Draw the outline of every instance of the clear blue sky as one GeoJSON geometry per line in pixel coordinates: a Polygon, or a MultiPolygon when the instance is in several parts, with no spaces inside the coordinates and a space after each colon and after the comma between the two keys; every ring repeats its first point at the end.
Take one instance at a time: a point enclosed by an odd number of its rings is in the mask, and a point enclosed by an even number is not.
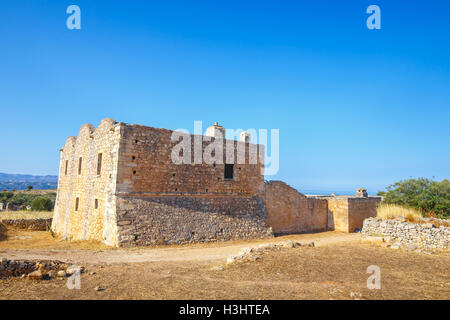
{"type": "Polygon", "coordinates": [[[102,118],[110,117],[120,121],[172,129],[181,128],[193,129],[193,120],[201,120],[207,125],[217,121],[229,128],[280,128],[280,172],[273,179],[281,179],[302,190],[352,191],[361,185],[373,193],[400,179],[423,176],[439,179],[450,178],[450,40],[450,1],[233,1],[97,1],[15,1],[2,2],[0,9],[0,134],[0,173],[57,174],[60,149],[69,135],[76,135],[83,122],[98,125],[102,118]],[[82,30],[66,29],[66,9],[71,3],[81,7],[82,30]],[[366,8],[373,3],[381,7],[382,30],[368,30],[366,8]]]}

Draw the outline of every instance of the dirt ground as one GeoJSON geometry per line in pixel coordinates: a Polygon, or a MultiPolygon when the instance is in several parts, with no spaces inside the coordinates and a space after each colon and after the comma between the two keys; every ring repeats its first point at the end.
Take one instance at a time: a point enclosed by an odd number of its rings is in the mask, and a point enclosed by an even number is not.
{"type": "Polygon", "coordinates": [[[67,279],[57,279],[36,281],[20,278],[0,279],[0,299],[446,299],[450,299],[450,254],[427,254],[379,247],[373,244],[361,243],[359,234],[349,234],[333,232],[278,237],[273,239],[145,248],[115,249],[93,242],[71,242],[55,239],[47,232],[8,230],[8,239],[0,242],[0,257],[11,259],[51,259],[60,260],[84,266],[86,270],[81,276],[81,288],[69,290],[66,285],[67,279]],[[307,243],[314,241],[315,246],[273,250],[254,261],[226,264],[227,257],[236,254],[244,247],[253,247],[263,243],[277,243],[289,239],[307,243]],[[369,265],[379,266],[381,271],[381,289],[369,290],[366,282],[370,274],[366,273],[369,265]],[[96,286],[104,287],[104,291],[95,291],[96,286]]]}

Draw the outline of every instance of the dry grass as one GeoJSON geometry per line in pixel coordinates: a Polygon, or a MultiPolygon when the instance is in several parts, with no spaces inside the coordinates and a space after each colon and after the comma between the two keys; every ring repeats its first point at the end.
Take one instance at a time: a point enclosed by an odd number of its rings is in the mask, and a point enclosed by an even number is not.
{"type": "Polygon", "coordinates": [[[422,217],[422,213],[419,211],[415,209],[411,208],[407,208],[402,206],[390,204],[381,204],[377,209],[377,216],[383,219],[384,220],[393,219],[397,216],[401,216],[406,218],[407,220],[412,222],[415,221],[420,220],[422,217]]]}
{"type": "Polygon", "coordinates": [[[82,241],[69,241],[63,240],[57,237],[56,238],[52,237],[51,233],[47,231],[35,231],[12,228],[8,228],[5,235],[6,237],[5,241],[0,241],[0,254],[3,250],[12,249],[38,249],[61,250],[110,250],[114,249],[98,241],[90,241],[86,240],[82,241]]]}
{"type": "Polygon", "coordinates": [[[66,286],[66,280],[32,281],[19,278],[0,280],[0,299],[326,299],[351,299],[356,296],[361,299],[450,299],[450,255],[429,255],[406,251],[383,248],[372,245],[351,244],[316,247],[302,247],[271,252],[256,261],[225,266],[222,272],[211,268],[223,264],[224,260],[201,262],[192,261],[107,264],[85,265],[87,271],[81,275],[81,290],[69,290],[66,286]],[[368,265],[378,265],[381,270],[381,290],[367,290],[367,269],[368,265]],[[105,290],[99,292],[93,289],[100,284],[105,290]]]}
{"type": "Polygon", "coordinates": [[[0,222],[1,220],[12,219],[37,219],[41,218],[45,219],[52,218],[53,216],[53,212],[39,211],[10,211],[6,212],[0,212],[0,222]]]}

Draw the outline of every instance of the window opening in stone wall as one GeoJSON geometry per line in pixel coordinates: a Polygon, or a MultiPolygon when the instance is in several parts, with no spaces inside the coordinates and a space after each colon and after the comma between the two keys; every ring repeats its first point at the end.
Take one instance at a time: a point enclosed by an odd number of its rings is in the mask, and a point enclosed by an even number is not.
{"type": "Polygon", "coordinates": [[[75,211],[78,211],[79,205],[79,199],[77,196],[75,203],[75,211]]]}
{"type": "Polygon", "coordinates": [[[233,173],[234,165],[232,164],[225,164],[224,177],[224,179],[233,179],[233,173]]]}
{"type": "Polygon", "coordinates": [[[80,157],[79,160],[78,171],[78,175],[81,175],[82,165],[82,157],[80,157]]]}
{"type": "Polygon", "coordinates": [[[65,163],[65,172],[64,170],[65,174],[66,175],[67,175],[68,169],[68,160],[66,160],[65,163]]]}
{"type": "Polygon", "coordinates": [[[97,169],[97,175],[99,176],[101,175],[102,163],[102,153],[100,153],[98,154],[97,169]]]}
{"type": "Polygon", "coordinates": [[[95,199],[95,206],[94,204],[96,210],[97,208],[98,210],[98,199],[95,199]]]}

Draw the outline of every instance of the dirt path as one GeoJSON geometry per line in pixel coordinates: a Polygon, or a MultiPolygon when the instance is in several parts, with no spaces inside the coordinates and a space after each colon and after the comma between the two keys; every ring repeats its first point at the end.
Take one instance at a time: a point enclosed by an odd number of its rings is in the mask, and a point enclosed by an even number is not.
{"type": "MultiPolygon", "coordinates": [[[[72,263],[86,264],[113,263],[135,263],[163,261],[207,261],[225,259],[230,256],[237,253],[244,247],[252,247],[264,243],[277,243],[288,240],[294,240],[307,243],[314,242],[316,246],[324,246],[332,244],[341,243],[357,242],[361,239],[359,234],[350,234],[334,232],[325,232],[321,233],[285,236],[264,240],[244,241],[204,244],[150,248],[113,249],[99,250],[61,249],[26,249],[4,248],[0,249],[0,256],[10,259],[51,260],[59,260],[72,263]]],[[[28,240],[32,242],[33,238],[28,240]]]]}

